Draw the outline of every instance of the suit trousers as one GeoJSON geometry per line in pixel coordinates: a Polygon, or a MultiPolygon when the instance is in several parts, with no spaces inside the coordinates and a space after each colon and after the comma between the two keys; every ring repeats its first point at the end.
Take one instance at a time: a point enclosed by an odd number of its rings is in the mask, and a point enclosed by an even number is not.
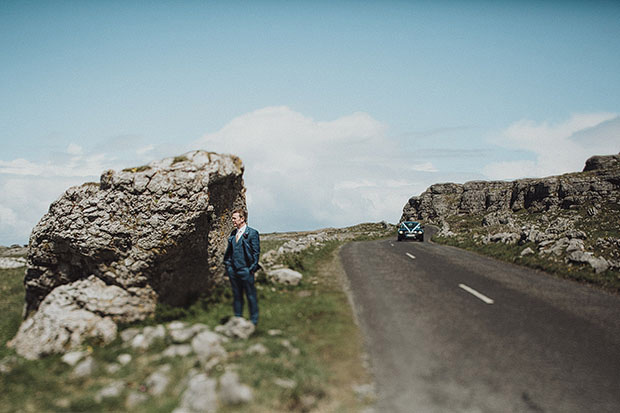
{"type": "Polygon", "coordinates": [[[253,324],[257,324],[259,315],[257,293],[256,291],[254,274],[250,273],[249,268],[235,269],[234,271],[227,273],[231,284],[233,295],[233,309],[235,316],[242,317],[244,302],[244,292],[247,299],[250,316],[250,320],[253,324]]]}

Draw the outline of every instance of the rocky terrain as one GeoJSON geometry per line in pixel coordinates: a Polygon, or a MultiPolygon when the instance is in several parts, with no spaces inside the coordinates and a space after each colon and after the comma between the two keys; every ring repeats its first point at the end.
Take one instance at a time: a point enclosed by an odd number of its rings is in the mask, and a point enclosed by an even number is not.
{"type": "Polygon", "coordinates": [[[26,294],[25,319],[16,336],[10,343],[20,355],[31,358],[54,352],[63,352],[78,345],[88,337],[108,343],[116,337],[116,325],[144,319],[154,313],[157,302],[177,306],[187,304],[201,295],[208,294],[223,277],[222,259],[227,237],[232,229],[230,211],[238,207],[245,207],[245,190],[242,177],[243,165],[238,157],[201,151],[194,152],[117,172],[110,170],[103,173],[99,182],[70,188],[54,203],[33,230],[29,242],[25,280],[26,294]]]}
{"type": "MultiPolygon", "coordinates": [[[[343,328],[342,322],[330,312],[334,311],[325,297],[333,295],[333,288],[339,289],[340,281],[329,267],[318,274],[316,267],[308,265],[306,259],[325,249],[329,250],[347,240],[368,239],[393,235],[395,227],[384,222],[337,229],[332,228],[306,232],[261,234],[262,258],[257,283],[265,325],[257,331],[252,323],[242,318],[221,318],[231,312],[228,298],[214,300],[219,303],[203,312],[205,300],[170,316],[157,312],[156,318],[170,320],[153,323],[148,320],[119,327],[118,334],[105,345],[93,346],[91,341],[79,343],[65,349],[64,354],[31,361],[11,354],[0,359],[0,384],[4,376],[12,388],[20,388],[20,380],[27,381],[50,400],[47,408],[59,411],[151,411],[155,408],[178,412],[252,411],[253,406],[277,406],[263,411],[338,411],[344,394],[351,398],[348,405],[365,405],[373,401],[374,389],[368,378],[355,370],[365,371],[360,359],[353,359],[357,366],[347,368],[356,381],[334,390],[335,394],[329,397],[316,382],[316,355],[310,352],[317,344],[301,338],[317,323],[335,322],[339,329],[343,328]],[[58,373],[63,389],[54,394],[36,386],[51,374],[23,376],[27,368],[38,369],[38,363],[46,363],[46,369],[58,373]]],[[[107,290],[97,291],[95,285],[103,283],[99,278],[80,280],[65,295],[81,289],[79,282],[87,282],[92,293],[86,305],[101,306],[100,300],[113,307],[114,298],[106,295],[107,290]]],[[[320,357],[324,359],[328,336],[319,338],[320,357]]],[[[335,342],[333,351],[342,360],[343,343],[335,342]]],[[[334,304],[339,312],[347,305],[346,298],[342,297],[334,304]]],[[[35,411],[25,403],[12,405],[16,410],[35,411]]],[[[352,342],[351,332],[341,339],[352,342]]],[[[47,305],[44,299],[38,309],[47,305]]]]}
{"type": "Polygon", "coordinates": [[[437,239],[442,242],[486,252],[492,251],[487,246],[494,244],[502,244],[508,247],[502,249],[502,254],[513,254],[513,259],[545,269],[553,268],[556,273],[580,272],[579,276],[571,278],[582,279],[584,272],[592,272],[597,275],[585,279],[617,289],[620,284],[619,280],[620,262],[620,154],[605,156],[595,156],[587,160],[583,171],[545,178],[516,180],[511,182],[501,181],[476,181],[463,184],[446,183],[433,185],[420,195],[412,197],[404,206],[401,220],[417,220],[440,227],[437,239]]]}
{"type": "Polygon", "coordinates": [[[9,247],[0,246],[0,269],[7,269],[25,267],[26,265],[27,246],[13,245],[9,247]]]}

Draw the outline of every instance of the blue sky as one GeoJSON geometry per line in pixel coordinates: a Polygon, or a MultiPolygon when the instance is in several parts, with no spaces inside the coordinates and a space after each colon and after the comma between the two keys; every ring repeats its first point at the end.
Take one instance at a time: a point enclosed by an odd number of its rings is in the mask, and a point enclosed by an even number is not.
{"type": "Polygon", "coordinates": [[[22,2],[2,1],[0,7],[0,244],[23,243],[50,203],[69,186],[95,180],[104,169],[127,167],[198,148],[236,153],[245,161],[251,224],[264,232],[308,229],[380,220],[397,221],[405,201],[435,182],[539,176],[579,170],[589,155],[620,152],[620,7],[614,2],[492,2],[422,1],[308,2],[94,1],[22,2]]]}

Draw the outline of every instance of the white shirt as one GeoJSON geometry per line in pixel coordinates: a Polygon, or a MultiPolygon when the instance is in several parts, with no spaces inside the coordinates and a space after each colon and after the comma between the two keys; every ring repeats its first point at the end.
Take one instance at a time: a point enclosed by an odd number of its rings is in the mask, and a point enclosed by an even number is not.
{"type": "Polygon", "coordinates": [[[236,237],[236,241],[238,242],[241,236],[245,231],[247,226],[245,223],[242,227],[237,230],[236,237]]]}

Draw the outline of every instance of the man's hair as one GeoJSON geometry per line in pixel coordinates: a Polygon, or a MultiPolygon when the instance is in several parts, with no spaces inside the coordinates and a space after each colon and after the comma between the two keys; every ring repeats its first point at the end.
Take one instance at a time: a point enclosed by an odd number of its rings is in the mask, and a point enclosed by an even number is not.
{"type": "Polygon", "coordinates": [[[237,213],[242,217],[243,217],[244,221],[245,222],[247,223],[248,214],[246,210],[241,208],[236,208],[238,209],[233,210],[232,214],[237,213]]]}

